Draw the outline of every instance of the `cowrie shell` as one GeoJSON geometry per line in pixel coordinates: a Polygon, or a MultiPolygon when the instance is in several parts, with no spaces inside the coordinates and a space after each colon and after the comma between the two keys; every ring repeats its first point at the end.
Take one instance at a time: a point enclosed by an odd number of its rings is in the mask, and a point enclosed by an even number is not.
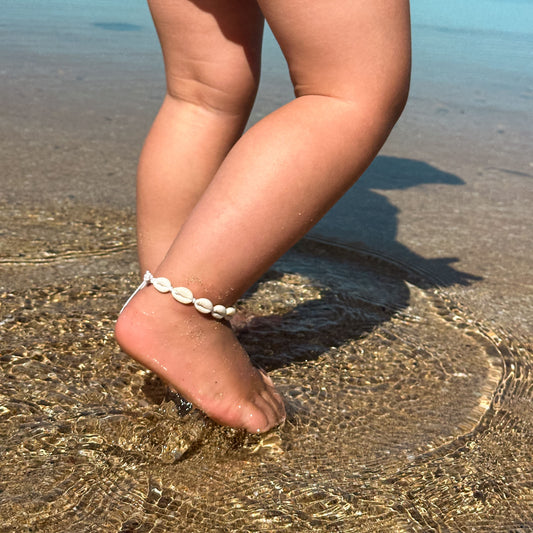
{"type": "Polygon", "coordinates": [[[154,278],[152,281],[153,286],[160,292],[162,293],[166,293],[170,291],[171,291],[172,287],[170,282],[167,278],[161,277],[159,278],[154,278]]]}
{"type": "Polygon", "coordinates": [[[236,312],[236,309],[233,307],[227,307],[226,310],[226,317],[228,318],[234,316],[236,312]]]}
{"type": "Polygon", "coordinates": [[[179,302],[183,304],[189,304],[193,302],[193,294],[191,290],[185,287],[177,287],[172,289],[171,293],[174,298],[179,302]]]}
{"type": "Polygon", "coordinates": [[[215,305],[211,314],[216,319],[224,319],[226,315],[226,310],[225,306],[221,305],[215,305]]]}
{"type": "Polygon", "coordinates": [[[207,314],[211,313],[213,310],[213,304],[209,299],[205,298],[199,298],[194,301],[194,305],[195,307],[200,313],[207,314]]]}

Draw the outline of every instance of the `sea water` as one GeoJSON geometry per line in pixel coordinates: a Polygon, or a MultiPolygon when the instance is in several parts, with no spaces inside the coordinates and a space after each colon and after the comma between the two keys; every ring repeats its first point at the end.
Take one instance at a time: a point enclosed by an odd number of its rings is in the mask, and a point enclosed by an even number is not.
{"type": "MultiPolygon", "coordinates": [[[[417,80],[428,78],[440,82],[459,83],[481,77],[487,81],[501,72],[512,75],[511,82],[530,84],[533,76],[533,3],[529,0],[453,0],[446,2],[435,0],[416,0],[411,3],[414,57],[414,90],[417,80]],[[465,80],[464,76],[469,72],[471,76],[465,80]]],[[[0,41],[3,57],[18,52],[43,55],[54,54],[78,55],[87,59],[114,60],[118,62],[157,62],[158,44],[146,3],[140,0],[78,1],[46,0],[11,0],[3,4],[0,41]]],[[[271,31],[266,31],[264,53],[265,71],[286,74],[281,54],[274,43],[271,31]]]]}

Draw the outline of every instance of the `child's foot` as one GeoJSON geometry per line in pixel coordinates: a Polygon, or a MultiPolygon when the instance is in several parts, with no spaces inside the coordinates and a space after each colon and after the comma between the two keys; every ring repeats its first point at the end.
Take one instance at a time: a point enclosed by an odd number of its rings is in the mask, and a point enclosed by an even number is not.
{"type": "Polygon", "coordinates": [[[157,292],[154,288],[149,286],[134,297],[119,317],[116,327],[116,337],[121,347],[126,353],[157,374],[184,397],[218,423],[235,428],[243,428],[252,433],[264,432],[281,423],[285,417],[283,401],[267,375],[254,367],[227,323],[206,317],[192,307],[177,303],[172,297],[157,292]]]}

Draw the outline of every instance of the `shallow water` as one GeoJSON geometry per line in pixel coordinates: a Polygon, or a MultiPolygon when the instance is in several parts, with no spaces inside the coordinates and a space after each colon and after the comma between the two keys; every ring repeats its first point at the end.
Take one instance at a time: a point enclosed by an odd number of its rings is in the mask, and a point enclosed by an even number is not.
{"type": "Polygon", "coordinates": [[[241,301],[235,324],[241,340],[256,363],[268,369],[285,397],[289,417],[285,426],[261,437],[219,427],[166,391],[159,380],[119,351],[111,333],[118,306],[137,282],[130,212],[66,207],[59,212],[10,210],[6,205],[1,217],[23,229],[1,243],[0,256],[12,288],[0,295],[2,332],[0,438],[3,461],[0,500],[1,531],[122,531],[507,531],[531,528],[531,474],[531,351],[508,336],[471,320],[468,313],[422,273],[364,249],[307,238],[283,257],[241,301]]]}

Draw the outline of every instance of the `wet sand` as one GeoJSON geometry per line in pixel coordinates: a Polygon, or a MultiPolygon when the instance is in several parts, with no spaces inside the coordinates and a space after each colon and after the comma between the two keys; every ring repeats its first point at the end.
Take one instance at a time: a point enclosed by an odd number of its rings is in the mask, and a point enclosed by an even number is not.
{"type": "MultiPolygon", "coordinates": [[[[159,381],[120,353],[112,338],[113,319],[137,280],[134,235],[134,174],[139,149],[161,99],[164,84],[159,53],[146,19],[118,22],[98,19],[90,31],[110,35],[109,53],[102,55],[93,40],[69,53],[61,44],[53,53],[13,46],[3,57],[1,96],[5,106],[1,124],[0,323],[2,330],[0,420],[3,463],[0,475],[0,531],[260,531],[494,531],[527,530],[532,527],[531,411],[531,266],[532,90],[531,74],[512,67],[456,66],[458,79],[416,71],[426,58],[416,51],[411,99],[402,118],[373,166],[301,244],[279,261],[240,304],[239,335],[255,361],[271,371],[287,399],[289,423],[263,439],[220,428],[167,394],[159,381]],[[138,38],[137,49],[121,48],[121,31],[138,38]]],[[[253,114],[254,121],[290,97],[290,86],[274,52],[269,51],[261,94],[253,114]]],[[[441,36],[415,27],[415,39],[431,39],[438,51],[441,36]]],[[[468,36],[453,35],[458,47],[468,36]]]]}

